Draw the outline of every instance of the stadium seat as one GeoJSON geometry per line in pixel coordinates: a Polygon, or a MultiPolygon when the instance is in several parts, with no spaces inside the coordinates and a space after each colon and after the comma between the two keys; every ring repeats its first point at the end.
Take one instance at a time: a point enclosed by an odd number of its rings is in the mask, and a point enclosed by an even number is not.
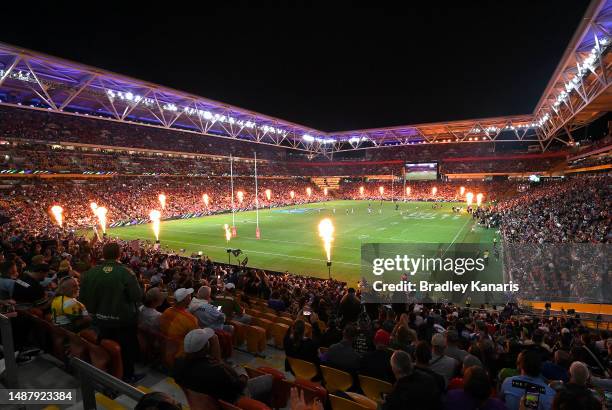
{"type": "Polygon", "coordinates": [[[264,328],[258,326],[250,325],[247,328],[246,338],[247,342],[247,351],[253,354],[261,354],[265,350],[267,341],[266,336],[266,332],[264,328]]]}
{"type": "Polygon", "coordinates": [[[67,351],[68,331],[47,321],[41,320],[47,328],[49,335],[51,339],[51,345],[52,347],[51,354],[59,360],[63,362],[67,359],[67,351]]]}
{"type": "Polygon", "coordinates": [[[260,316],[261,317],[255,317],[254,316],[253,321],[255,325],[265,329],[266,333],[266,341],[270,339],[272,336],[272,327],[273,323],[272,321],[260,316]]]}
{"type": "Polygon", "coordinates": [[[330,393],[329,399],[332,410],[376,410],[376,406],[372,407],[365,405],[355,401],[334,395],[330,393]]]}
{"type": "Polygon", "coordinates": [[[302,379],[310,381],[318,374],[317,368],[315,364],[296,358],[288,357],[287,359],[292,371],[297,379],[302,379]]]}
{"type": "MultiPolygon", "coordinates": [[[[285,373],[277,369],[271,367],[261,366],[256,369],[259,374],[259,375],[264,374],[268,374],[272,375],[275,380],[278,379],[284,379],[285,377],[285,373]]],[[[247,368],[247,372],[248,370],[250,368],[247,368]]]]}
{"type": "Polygon", "coordinates": [[[81,336],[71,332],[67,332],[69,345],[69,351],[71,356],[78,358],[85,361],[89,361],[87,346],[86,342],[82,338],[81,336]]]}
{"type": "Polygon", "coordinates": [[[271,331],[274,342],[275,347],[282,349],[284,348],[283,343],[284,345],[284,338],[289,329],[288,325],[281,323],[273,323],[271,331]]]}
{"type": "Polygon", "coordinates": [[[391,392],[393,387],[391,383],[378,379],[366,376],[359,375],[360,386],[366,396],[372,400],[376,401],[380,403],[383,399],[383,394],[387,394],[391,392]]]}
{"type": "Polygon", "coordinates": [[[292,318],[284,316],[280,316],[277,318],[277,322],[285,324],[289,326],[293,326],[295,320],[292,318]]]}
{"type": "Polygon", "coordinates": [[[221,355],[224,360],[232,356],[233,352],[233,337],[230,333],[220,330],[215,330],[215,334],[217,335],[221,351],[221,355]]]}
{"type": "Polygon", "coordinates": [[[327,391],[324,387],[317,383],[303,380],[297,380],[290,382],[285,380],[282,382],[286,382],[290,384],[287,388],[295,387],[304,394],[304,398],[307,403],[312,403],[315,399],[319,401],[324,404],[327,399],[327,391]]]}
{"type": "Polygon", "coordinates": [[[230,403],[220,400],[219,403],[219,408],[222,410],[241,410],[240,407],[238,407],[230,403]]]}
{"type": "Polygon", "coordinates": [[[247,325],[238,321],[232,319],[229,323],[233,326],[234,326],[233,341],[235,347],[238,347],[242,345],[246,339],[247,325]]]}
{"type": "Polygon", "coordinates": [[[330,392],[342,391],[346,391],[352,387],[353,383],[353,379],[350,373],[327,366],[321,365],[320,367],[326,389],[330,392]]]}
{"type": "Polygon", "coordinates": [[[271,410],[269,406],[260,401],[251,398],[245,397],[241,397],[236,403],[236,407],[242,410],[271,410]]]}
{"type": "Polygon", "coordinates": [[[269,312],[267,313],[262,314],[262,318],[264,318],[271,321],[273,323],[277,322],[278,316],[275,312],[269,312]]]}
{"type": "Polygon", "coordinates": [[[355,402],[368,408],[372,410],[376,410],[378,406],[377,402],[361,394],[352,392],[348,392],[344,393],[346,394],[355,402]]]}
{"type": "Polygon", "coordinates": [[[312,325],[309,323],[305,322],[305,330],[304,335],[309,338],[313,337],[312,336],[312,325]]]}
{"type": "Polygon", "coordinates": [[[212,397],[208,395],[190,390],[191,389],[182,388],[182,389],[189,404],[190,410],[219,410],[223,408],[232,409],[232,407],[222,407],[222,404],[212,397]]]}

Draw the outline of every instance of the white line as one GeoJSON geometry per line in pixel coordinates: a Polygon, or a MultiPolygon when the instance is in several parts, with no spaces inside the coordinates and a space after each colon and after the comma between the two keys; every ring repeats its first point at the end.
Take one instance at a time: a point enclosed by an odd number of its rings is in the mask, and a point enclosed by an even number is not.
{"type": "MultiPolygon", "coordinates": [[[[246,249],[242,249],[243,251],[273,256],[278,256],[297,259],[303,259],[323,262],[327,261],[323,259],[304,257],[300,256],[296,256],[284,254],[259,251],[246,249]]],[[[188,242],[168,240],[164,240],[164,242],[168,242],[180,244],[193,245],[206,248],[207,247],[222,249],[227,249],[227,246],[219,246],[188,242]]],[[[352,263],[348,262],[334,261],[335,264],[351,265],[356,266],[361,266],[360,264],[352,263]]]]}
{"type": "Polygon", "coordinates": [[[465,228],[465,227],[471,220],[469,217],[466,221],[466,222],[462,227],[457,233],[447,248],[441,256],[442,258],[450,248],[455,242],[461,233],[462,233],[465,228]]]}

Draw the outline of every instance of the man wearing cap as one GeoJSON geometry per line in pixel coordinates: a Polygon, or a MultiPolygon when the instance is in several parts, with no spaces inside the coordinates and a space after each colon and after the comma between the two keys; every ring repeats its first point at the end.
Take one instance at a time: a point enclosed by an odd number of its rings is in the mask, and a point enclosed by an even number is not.
{"type": "Polygon", "coordinates": [[[183,344],[181,343],[185,336],[191,331],[199,328],[198,324],[198,320],[188,309],[194,289],[179,288],[174,293],[175,301],[175,305],[165,310],[160,317],[160,329],[163,334],[179,343],[179,347],[176,356],[183,356],[183,344]]]}
{"type": "Polygon", "coordinates": [[[250,324],[252,320],[251,316],[244,313],[244,310],[236,300],[233,294],[235,287],[234,283],[228,283],[224,285],[224,292],[222,295],[218,295],[213,302],[214,305],[221,306],[221,310],[226,316],[227,320],[234,320],[246,324],[250,324]]]}
{"type": "Polygon", "coordinates": [[[229,366],[211,354],[215,334],[213,330],[209,328],[191,330],[185,337],[183,345],[185,356],[177,361],[173,371],[173,376],[175,380],[182,388],[207,395],[217,400],[222,400],[234,404],[241,396],[246,395],[256,398],[271,391],[273,380],[272,375],[266,375],[248,379],[243,368],[229,366]]]}
{"type": "Polygon", "coordinates": [[[125,380],[132,383],[145,375],[134,375],[134,363],[139,351],[137,332],[138,306],[142,298],[141,290],[134,272],[119,262],[121,251],[119,244],[115,242],[110,242],[103,245],[103,262],[83,274],[80,294],[81,300],[92,317],[96,326],[99,330],[99,338],[113,340],[121,345],[122,358],[125,380]]]}
{"type": "Polygon", "coordinates": [[[374,336],[374,340],[375,350],[364,354],[361,360],[359,370],[360,374],[393,383],[395,380],[390,363],[392,352],[388,347],[391,339],[391,334],[383,329],[379,329],[374,336]]]}

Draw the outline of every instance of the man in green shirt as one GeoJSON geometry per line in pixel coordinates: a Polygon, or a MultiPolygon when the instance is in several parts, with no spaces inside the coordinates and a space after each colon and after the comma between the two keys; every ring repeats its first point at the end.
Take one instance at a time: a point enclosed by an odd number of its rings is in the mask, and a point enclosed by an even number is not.
{"type": "Polygon", "coordinates": [[[120,344],[121,348],[124,373],[124,380],[134,383],[139,377],[134,374],[134,363],[139,351],[137,332],[138,306],[143,298],[140,286],[134,272],[119,262],[121,251],[119,244],[115,242],[109,242],[103,246],[103,262],[83,273],[80,296],[81,300],[92,317],[95,325],[99,330],[99,338],[113,340],[120,344]]]}

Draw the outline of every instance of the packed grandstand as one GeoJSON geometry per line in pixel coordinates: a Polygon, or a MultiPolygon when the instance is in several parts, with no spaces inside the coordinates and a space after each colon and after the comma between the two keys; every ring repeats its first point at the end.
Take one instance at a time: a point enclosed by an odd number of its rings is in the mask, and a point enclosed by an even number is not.
{"type": "MultiPolygon", "coordinates": [[[[437,409],[599,409],[612,407],[612,278],[608,266],[594,266],[592,259],[574,248],[558,258],[540,253],[526,253],[515,247],[587,245],[605,259],[612,239],[612,157],[610,37],[580,26],[575,53],[596,50],[588,69],[572,74],[593,92],[553,80],[545,97],[560,95],[552,88],[564,88],[572,115],[546,97],[533,115],[328,134],[231,108],[216,115],[213,101],[176,108],[186,97],[167,93],[156,114],[152,99],[133,95],[125,78],[125,89],[88,89],[97,81],[84,76],[79,87],[64,84],[43,65],[25,64],[28,58],[51,59],[57,67],[69,66],[78,78],[88,67],[0,44],[0,302],[4,374],[2,387],[28,389],[80,389],[71,408],[140,409],[437,409]],[[444,241],[484,242],[496,260],[512,258],[511,277],[525,289],[511,303],[474,305],[469,302],[362,303],[360,278],[341,273],[354,259],[337,262],[328,255],[313,257],[306,249],[319,239],[315,230],[281,234],[285,216],[345,217],[349,228],[335,232],[339,236],[357,229],[364,219],[376,220],[354,239],[358,244],[403,224],[411,228],[402,238],[410,242],[437,223],[444,241]],[[592,140],[575,141],[571,133],[590,122],[606,131],[592,140]],[[179,231],[216,218],[218,236],[194,243],[209,231],[179,231]],[[435,163],[433,178],[410,178],[407,163],[420,164],[419,173],[435,163]],[[559,260],[581,261],[579,274],[571,278],[559,260]],[[135,228],[150,230],[157,222],[170,228],[140,237],[135,228]],[[294,243],[294,254],[280,254],[281,242],[294,243]],[[260,215],[281,224],[268,233],[260,215]],[[459,226],[444,231],[451,220],[459,226]]],[[[599,14],[589,17],[611,30],[611,1],[596,1],[599,14]]],[[[559,79],[576,67],[572,59],[560,63],[559,79]]],[[[359,249],[345,243],[343,251],[359,261],[359,249]]]]}

